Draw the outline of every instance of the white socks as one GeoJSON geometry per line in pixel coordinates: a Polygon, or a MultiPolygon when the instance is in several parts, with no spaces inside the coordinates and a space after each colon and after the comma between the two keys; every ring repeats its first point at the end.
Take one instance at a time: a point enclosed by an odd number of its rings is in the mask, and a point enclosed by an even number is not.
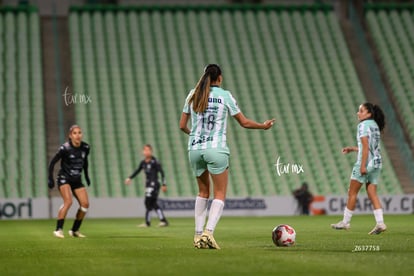
{"type": "Polygon", "coordinates": [[[350,210],[346,207],[345,207],[343,219],[343,222],[347,224],[350,223],[353,213],[354,212],[350,210]]]}
{"type": "MultiPolygon", "coordinates": [[[[383,211],[380,207],[380,209],[376,209],[373,211],[375,218],[377,224],[383,224],[384,222],[383,215],[383,211]]],[[[352,211],[347,208],[345,208],[344,213],[343,222],[346,223],[350,223],[353,213],[353,211],[352,211]]]]}
{"type": "Polygon", "coordinates": [[[213,233],[218,222],[222,214],[224,206],[224,202],[223,201],[218,199],[214,199],[211,205],[209,214],[209,218],[207,223],[206,230],[210,232],[211,233],[213,233]]]}
{"type": "Polygon", "coordinates": [[[162,221],[163,220],[165,220],[165,217],[163,213],[162,209],[157,209],[156,211],[159,219],[162,221]]]}
{"type": "Polygon", "coordinates": [[[195,206],[195,233],[196,235],[200,235],[202,234],[205,223],[207,212],[208,202],[208,198],[203,198],[198,196],[196,197],[195,206]]]}
{"type": "Polygon", "coordinates": [[[373,211],[375,218],[377,224],[383,224],[384,222],[383,215],[383,211],[380,207],[380,209],[376,209],[373,211]]]}
{"type": "MultiPolygon", "coordinates": [[[[208,198],[204,198],[197,196],[195,203],[195,235],[202,235],[206,219],[207,213],[208,202],[208,198]]],[[[213,233],[218,222],[222,214],[224,206],[224,202],[222,200],[214,199],[212,202],[210,209],[208,222],[207,223],[206,230],[213,233]]]]}

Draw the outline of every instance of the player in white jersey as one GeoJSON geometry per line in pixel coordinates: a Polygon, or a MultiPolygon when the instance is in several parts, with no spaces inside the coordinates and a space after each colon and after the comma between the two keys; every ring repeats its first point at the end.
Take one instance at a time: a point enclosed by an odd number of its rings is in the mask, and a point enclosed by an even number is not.
{"type": "Polygon", "coordinates": [[[220,249],[213,236],[214,231],[223,211],[228,178],[229,157],[230,153],[226,141],[227,118],[229,114],[237,120],[242,127],[252,129],[271,129],[275,119],[267,120],[263,123],[258,123],[245,117],[237,105],[236,101],[230,92],[225,90],[220,87],[223,79],[220,67],[216,64],[210,64],[205,67],[204,72],[194,89],[190,91],[184,106],[180,122],[180,129],[189,135],[188,149],[190,162],[198,184],[199,192],[195,202],[195,226],[194,247],[202,248],[220,249]],[[214,199],[211,204],[208,221],[205,230],[203,231],[206,220],[208,203],[210,192],[210,176],[212,177],[213,183],[214,199]],[[186,126],[191,118],[191,130],[186,126]]]}
{"type": "Polygon", "coordinates": [[[346,230],[350,228],[350,223],[356,203],[357,195],[361,187],[365,184],[368,196],[372,204],[376,222],[376,226],[369,233],[370,235],[383,233],[386,229],[386,225],[384,223],[382,206],[377,195],[377,186],[381,168],[382,168],[382,163],[380,147],[380,134],[385,126],[385,118],[381,108],[368,102],[360,105],[357,114],[360,122],[357,128],[357,147],[346,147],[341,151],[345,154],[352,152],[358,152],[357,160],[352,171],[348,195],[347,205],[344,211],[343,220],[330,226],[335,229],[344,229],[346,230]]]}

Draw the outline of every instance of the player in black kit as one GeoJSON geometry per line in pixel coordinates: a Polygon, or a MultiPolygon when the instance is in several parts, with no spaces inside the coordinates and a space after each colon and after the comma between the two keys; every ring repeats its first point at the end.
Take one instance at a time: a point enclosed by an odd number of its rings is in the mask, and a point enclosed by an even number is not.
{"type": "Polygon", "coordinates": [[[82,221],[88,211],[89,205],[89,201],[87,191],[81,180],[81,174],[83,170],[88,187],[90,185],[90,181],[88,173],[88,156],[90,149],[88,144],[82,141],[82,131],[80,127],[74,124],[69,130],[69,141],[61,145],[58,151],[51,161],[49,167],[48,185],[50,189],[53,189],[55,185],[53,177],[54,166],[61,159],[61,168],[59,171],[56,183],[63,200],[63,205],[59,208],[56,230],[53,232],[55,237],[60,238],[64,238],[63,229],[64,221],[68,211],[72,204],[72,194],[77,200],[80,207],[76,214],[76,218],[69,233],[70,236],[75,237],[84,238],[85,236],[79,232],[82,221]]]}
{"type": "Polygon", "coordinates": [[[144,170],[146,175],[145,205],[146,209],[145,220],[144,224],[139,225],[139,227],[150,227],[150,211],[155,210],[160,220],[159,226],[161,227],[168,226],[168,223],[162,211],[157,202],[160,186],[163,192],[166,192],[167,190],[164,172],[160,163],[152,154],[152,145],[146,144],[143,149],[144,160],[142,160],[138,168],[125,180],[125,184],[127,185],[131,184],[132,179],[142,170],[144,170]],[[158,173],[161,173],[162,179],[162,186],[161,186],[158,177],[158,173]]]}

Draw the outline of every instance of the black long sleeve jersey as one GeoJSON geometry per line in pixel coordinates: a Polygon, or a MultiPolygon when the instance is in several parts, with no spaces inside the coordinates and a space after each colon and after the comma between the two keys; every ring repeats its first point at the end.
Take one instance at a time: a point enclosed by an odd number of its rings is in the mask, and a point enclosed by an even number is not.
{"type": "Polygon", "coordinates": [[[86,179],[89,179],[88,170],[88,156],[90,151],[90,147],[86,142],[81,142],[81,146],[75,148],[71,142],[67,142],[62,144],[57,152],[51,161],[49,167],[49,178],[53,178],[53,172],[55,164],[61,159],[61,168],[59,171],[59,176],[64,176],[70,179],[80,179],[82,171],[83,169],[86,179]]]}
{"type": "Polygon", "coordinates": [[[131,174],[129,178],[132,179],[142,171],[140,170],[144,170],[146,175],[146,185],[145,196],[148,197],[157,197],[159,193],[160,185],[160,183],[158,177],[158,173],[160,173],[162,178],[162,182],[164,186],[165,184],[165,175],[161,165],[159,161],[154,157],[152,157],[152,158],[148,163],[144,160],[142,160],[137,169],[131,174]]]}

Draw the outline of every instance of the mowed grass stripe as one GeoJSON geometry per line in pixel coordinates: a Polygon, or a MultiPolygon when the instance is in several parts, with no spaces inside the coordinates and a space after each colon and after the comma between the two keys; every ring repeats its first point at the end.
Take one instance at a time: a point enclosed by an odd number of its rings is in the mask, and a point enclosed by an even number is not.
{"type": "MultiPolygon", "coordinates": [[[[189,275],[205,275],[213,273],[217,275],[273,275],[277,273],[316,275],[336,274],[373,275],[407,275],[412,272],[414,261],[414,221],[412,215],[385,215],[388,231],[378,236],[367,235],[375,223],[373,216],[363,215],[353,217],[351,230],[345,231],[331,230],[329,225],[338,221],[340,217],[325,216],[313,217],[223,217],[216,230],[215,237],[223,250],[197,250],[192,247],[193,229],[193,220],[189,218],[172,218],[170,227],[162,228],[154,227],[141,229],[136,227],[143,219],[86,219],[81,229],[88,237],[84,239],[70,238],[67,233],[71,226],[73,220],[67,220],[65,226],[66,239],[60,240],[52,236],[55,220],[0,221],[0,275],[189,275]],[[294,227],[297,233],[296,246],[289,248],[278,248],[273,245],[271,238],[271,231],[277,224],[288,224],[294,227]],[[352,252],[356,246],[379,246],[379,251],[352,252]]],[[[159,222],[153,218],[153,226],[159,222]]]]}

